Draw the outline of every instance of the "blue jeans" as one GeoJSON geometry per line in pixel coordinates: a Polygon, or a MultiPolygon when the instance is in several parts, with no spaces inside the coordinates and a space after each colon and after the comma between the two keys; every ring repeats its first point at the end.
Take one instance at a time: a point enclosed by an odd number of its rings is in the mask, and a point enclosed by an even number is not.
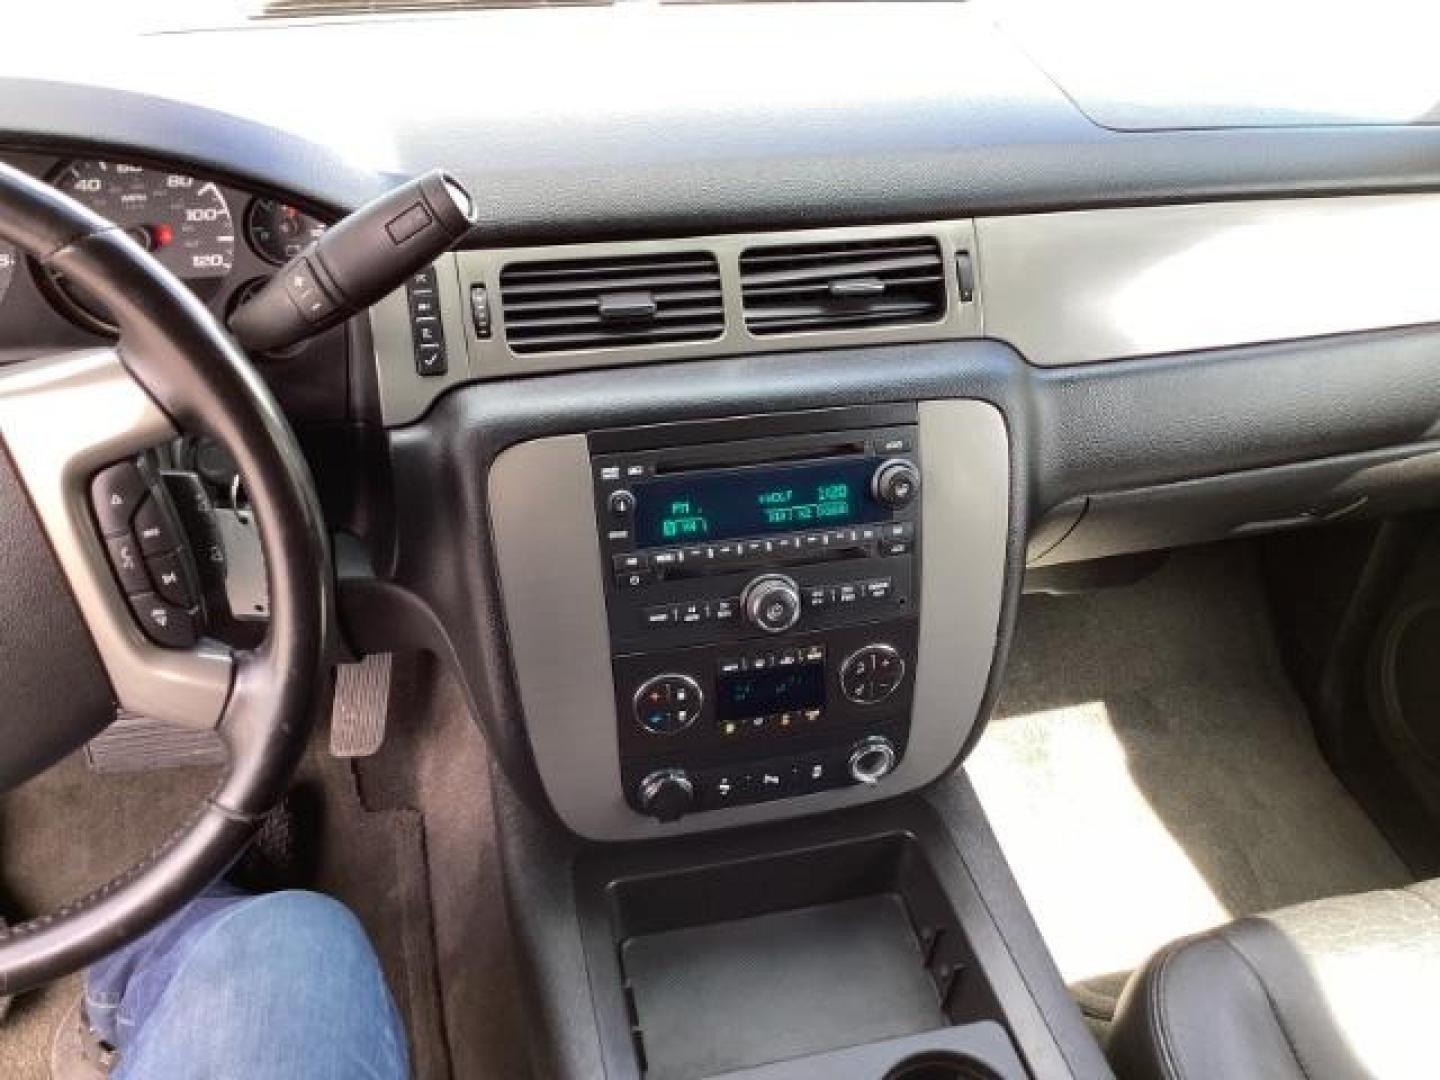
{"type": "Polygon", "coordinates": [[[401,1080],[409,1074],[404,1030],[373,951],[356,918],[338,902],[319,894],[296,891],[250,896],[219,885],[143,937],[92,967],[86,975],[86,1011],[92,1025],[120,1053],[115,1080],[182,1080],[239,1076],[250,1080],[401,1080]]]}

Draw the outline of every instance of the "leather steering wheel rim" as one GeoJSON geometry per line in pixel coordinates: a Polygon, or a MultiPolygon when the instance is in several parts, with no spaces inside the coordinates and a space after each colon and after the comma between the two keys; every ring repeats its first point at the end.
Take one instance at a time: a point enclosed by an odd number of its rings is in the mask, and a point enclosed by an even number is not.
{"type": "MultiPolygon", "coordinates": [[[[0,237],[11,241],[40,266],[62,273],[102,301],[120,328],[115,377],[132,379],[177,430],[211,436],[231,453],[251,498],[267,569],[270,609],[267,635],[256,649],[231,654],[216,727],[229,750],[229,766],[214,792],[175,833],[136,866],[56,912],[0,932],[0,994],[18,993],[79,969],[143,934],[205,889],[229,867],[286,788],[304,750],[331,671],[326,642],[333,611],[333,580],[327,534],[309,469],[283,413],[243,353],[200,300],[124,232],[48,185],[0,162],[0,237]]],[[[63,358],[40,373],[63,371],[63,358]]],[[[0,387],[15,373],[0,368],[0,387]]],[[[74,573],[67,566],[72,588],[79,594],[74,573]]]]}

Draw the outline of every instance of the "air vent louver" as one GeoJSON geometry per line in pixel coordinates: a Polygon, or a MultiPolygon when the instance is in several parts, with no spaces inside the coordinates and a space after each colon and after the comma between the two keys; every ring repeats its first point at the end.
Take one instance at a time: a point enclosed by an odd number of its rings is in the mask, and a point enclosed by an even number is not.
{"type": "Polygon", "coordinates": [[[597,348],[713,340],[723,335],[725,321],[718,265],[712,254],[696,252],[548,262],[527,262],[506,266],[501,275],[501,297],[506,336],[510,349],[519,355],[597,348]]]}
{"type": "Polygon", "coordinates": [[[745,320],[750,332],[758,336],[806,331],[854,329],[935,321],[945,313],[946,298],[941,249],[934,239],[913,238],[753,248],[741,255],[740,269],[745,320]]]}

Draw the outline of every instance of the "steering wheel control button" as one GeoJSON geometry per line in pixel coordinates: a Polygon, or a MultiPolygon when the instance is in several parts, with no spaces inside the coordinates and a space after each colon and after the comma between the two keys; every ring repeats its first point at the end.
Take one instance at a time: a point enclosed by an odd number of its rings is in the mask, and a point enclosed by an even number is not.
{"type": "Polygon", "coordinates": [[[129,532],[131,521],[147,492],[147,485],[134,462],[123,462],[111,466],[97,474],[92,483],[92,504],[102,532],[107,535],[121,535],[129,532]]]}
{"type": "Polygon", "coordinates": [[[197,604],[197,598],[179,553],[175,552],[151,557],[145,560],[155,591],[164,599],[174,604],[189,608],[197,604]]]}
{"type": "Polygon", "coordinates": [[[146,556],[174,551],[180,545],[180,539],[173,524],[155,494],[151,493],[146,496],[135,515],[133,527],[142,551],[146,556]]]}
{"type": "Polygon", "coordinates": [[[663,674],[646,681],[635,693],[634,708],[636,721],[643,730],[653,735],[674,735],[689,728],[699,716],[703,707],[704,696],[697,682],[689,676],[681,674],[663,674]]]}
{"type": "Polygon", "coordinates": [[[151,590],[151,583],[146,571],[146,566],[135,537],[127,531],[120,535],[106,537],[106,546],[111,564],[124,592],[129,596],[151,590]]]}
{"type": "Polygon", "coordinates": [[[842,689],[848,699],[862,705],[876,704],[888,698],[900,685],[905,675],[905,662],[896,649],[883,643],[862,647],[846,659],[840,670],[840,680],[842,689]]]}
{"type": "Polygon", "coordinates": [[[195,617],[191,611],[168,602],[162,597],[153,592],[144,592],[130,598],[131,607],[145,634],[157,644],[167,648],[183,649],[193,646],[198,638],[198,629],[195,617]]]}

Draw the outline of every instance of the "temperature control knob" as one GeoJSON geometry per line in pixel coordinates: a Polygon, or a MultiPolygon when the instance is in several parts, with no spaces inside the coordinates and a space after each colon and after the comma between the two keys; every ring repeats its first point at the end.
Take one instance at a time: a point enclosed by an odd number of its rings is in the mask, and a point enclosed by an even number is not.
{"type": "Polygon", "coordinates": [[[746,588],[741,598],[742,611],[749,622],[756,627],[769,633],[779,633],[790,629],[798,620],[801,609],[801,599],[798,587],[793,579],[781,574],[764,574],[753,579],[746,588]]]}
{"type": "Polygon", "coordinates": [[[896,458],[885,461],[874,472],[871,483],[872,496],[881,504],[892,509],[900,509],[909,505],[919,492],[921,480],[918,468],[908,460],[896,458]]]}
{"type": "Polygon", "coordinates": [[[641,780],[638,790],[639,803],[644,812],[662,822],[672,822],[679,819],[692,808],[694,801],[694,786],[684,769],[668,768],[654,771],[641,780]]]}
{"type": "Polygon", "coordinates": [[[906,666],[903,658],[896,648],[887,644],[872,644],[859,649],[846,658],[840,669],[840,684],[847,698],[860,705],[874,705],[886,699],[897,690],[905,676],[906,666]]]}

